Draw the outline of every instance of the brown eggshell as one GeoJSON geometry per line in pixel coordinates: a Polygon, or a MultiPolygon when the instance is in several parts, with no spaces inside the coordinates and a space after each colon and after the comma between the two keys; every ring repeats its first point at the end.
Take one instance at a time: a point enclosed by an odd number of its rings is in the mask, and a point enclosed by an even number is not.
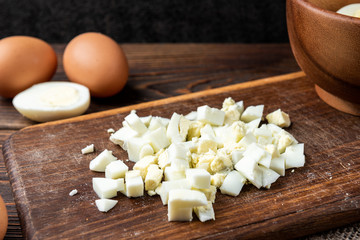
{"type": "Polygon", "coordinates": [[[51,46],[42,40],[34,37],[24,36],[12,36],[0,40],[0,96],[7,98],[11,98],[20,92],[30,87],[34,84],[47,81],[51,79],[55,72],[57,67],[57,60],[55,52],[51,46]]]}
{"type": "Polygon", "coordinates": [[[8,216],[6,207],[4,202],[1,196],[0,197],[0,239],[3,239],[6,233],[8,224],[8,216]]]}
{"type": "Polygon", "coordinates": [[[337,10],[345,5],[356,2],[356,0],[348,1],[306,0],[287,0],[287,24],[290,42],[295,58],[302,69],[307,75],[317,86],[317,93],[322,92],[319,95],[324,101],[342,111],[357,115],[360,111],[360,23],[360,19],[343,15],[336,13],[337,10]]]}
{"type": "Polygon", "coordinates": [[[100,33],[90,32],[79,35],[69,42],[64,52],[63,61],[64,70],[69,80],[84,85],[89,88],[91,95],[97,97],[108,97],[116,94],[122,90],[126,83],[128,78],[128,65],[126,57],[119,44],[109,37],[100,33]]]}

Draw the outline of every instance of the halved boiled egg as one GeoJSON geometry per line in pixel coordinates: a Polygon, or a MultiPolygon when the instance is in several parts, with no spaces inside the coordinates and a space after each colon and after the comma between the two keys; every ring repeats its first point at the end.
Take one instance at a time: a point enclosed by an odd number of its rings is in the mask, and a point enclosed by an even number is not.
{"type": "Polygon", "coordinates": [[[350,4],[343,7],[338,10],[337,13],[353,17],[357,17],[360,18],[360,3],[353,3],[355,4],[350,4]]]}
{"type": "Polygon", "coordinates": [[[16,95],[13,100],[14,107],[24,116],[34,121],[43,122],[62,119],[80,115],[86,111],[90,104],[90,93],[88,88],[80,84],[70,82],[52,81],[43,83],[36,84],[24,91],[16,95]]]}

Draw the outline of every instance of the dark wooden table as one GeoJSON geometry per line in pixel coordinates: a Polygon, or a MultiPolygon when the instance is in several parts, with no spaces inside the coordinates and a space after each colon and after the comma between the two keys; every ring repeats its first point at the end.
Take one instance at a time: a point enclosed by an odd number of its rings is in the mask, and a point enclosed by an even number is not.
{"type": "MultiPolygon", "coordinates": [[[[272,76],[295,72],[300,70],[293,56],[289,44],[155,44],[122,44],[129,62],[130,72],[129,80],[123,91],[114,97],[102,99],[93,99],[90,107],[87,113],[97,112],[133,104],[199,91],[272,76]]],[[[14,201],[2,154],[0,154],[0,193],[6,204],[9,216],[8,230],[5,239],[14,239],[23,238],[20,222],[14,201]]],[[[24,118],[13,108],[11,100],[0,97],[0,148],[11,134],[24,127],[37,124],[24,118]]],[[[58,57],[59,65],[54,80],[67,80],[61,61],[65,44],[53,44],[58,57]]],[[[320,237],[329,238],[335,238],[339,232],[349,231],[359,227],[359,223],[309,237],[314,238],[320,237]]]]}

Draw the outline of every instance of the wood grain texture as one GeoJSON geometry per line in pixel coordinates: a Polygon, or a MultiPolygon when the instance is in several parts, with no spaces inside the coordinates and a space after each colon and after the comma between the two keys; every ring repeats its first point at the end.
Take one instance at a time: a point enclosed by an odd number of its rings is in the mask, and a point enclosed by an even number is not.
{"type": "Polygon", "coordinates": [[[190,239],[277,238],[294,238],[355,222],[360,220],[360,130],[360,118],[338,112],[324,103],[317,97],[312,84],[301,72],[288,75],[235,85],[227,87],[130,106],[56,122],[28,127],[15,133],[5,143],[3,148],[6,164],[24,232],[29,239],[48,239],[71,238],[77,239],[158,238],[190,239]],[[306,166],[292,171],[287,171],[285,177],[281,178],[268,190],[259,190],[247,184],[237,198],[218,194],[214,207],[217,221],[202,223],[197,220],[189,223],[167,222],[167,208],[163,206],[158,196],[152,197],[128,198],[120,194],[115,198],[119,200],[118,205],[108,213],[99,213],[94,204],[96,197],[91,185],[91,178],[102,174],[91,172],[88,168],[89,161],[106,148],[112,150],[119,159],[127,159],[126,153],[108,140],[107,128],[119,128],[124,117],[134,108],[140,116],[151,115],[169,117],[175,111],[182,114],[186,114],[200,105],[207,104],[214,107],[221,107],[223,99],[230,96],[237,100],[244,100],[245,105],[265,104],[265,114],[280,108],[290,114],[293,124],[288,130],[301,142],[305,142],[306,166]],[[81,156],[80,150],[89,143],[95,143],[96,153],[81,156]],[[68,193],[76,187],[80,193],[70,198],[68,193]]]}

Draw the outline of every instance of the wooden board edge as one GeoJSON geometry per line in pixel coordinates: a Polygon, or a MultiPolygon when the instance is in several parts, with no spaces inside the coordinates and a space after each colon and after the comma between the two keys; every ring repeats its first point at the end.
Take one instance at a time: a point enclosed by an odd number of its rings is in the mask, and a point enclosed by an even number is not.
{"type": "Polygon", "coordinates": [[[24,128],[24,129],[31,128],[35,128],[47,125],[54,125],[66,123],[86,120],[98,117],[104,117],[116,114],[130,111],[134,109],[142,109],[150,107],[155,107],[163,104],[167,104],[176,102],[182,100],[186,100],[198,97],[202,97],[208,95],[212,95],[223,92],[254,87],[279,82],[301,78],[306,76],[304,72],[301,71],[297,72],[275,76],[231,85],[212,89],[205,90],[197,92],[181,95],[152,101],[126,106],[109,110],[102,111],[88,114],[66,119],[48,122],[30,126],[24,128]]]}
{"type": "Polygon", "coordinates": [[[15,176],[19,175],[15,172],[18,171],[17,162],[12,159],[11,149],[12,141],[11,142],[12,136],[17,133],[15,132],[5,141],[2,147],[2,151],[4,159],[5,166],[9,177],[9,180],[16,207],[20,222],[22,232],[24,236],[31,236],[35,233],[27,232],[33,227],[26,227],[32,223],[27,207],[27,201],[26,194],[21,193],[21,189],[23,189],[23,184],[21,178],[15,177],[15,176]]]}
{"type": "MultiPolygon", "coordinates": [[[[218,88],[210,89],[178,96],[157,100],[127,106],[104,111],[88,114],[66,119],[33,125],[24,128],[11,134],[5,141],[2,147],[2,151],[7,172],[8,172],[12,190],[14,195],[20,196],[24,194],[14,192],[22,188],[22,184],[20,179],[13,177],[17,175],[12,171],[17,171],[16,162],[11,157],[11,146],[13,138],[18,134],[27,129],[37,128],[45,126],[69,123],[82,121],[92,119],[98,117],[105,117],[124,112],[128,112],[134,109],[142,109],[176,102],[182,100],[186,100],[209,95],[213,95],[227,91],[250,88],[273,83],[297,79],[306,76],[304,72],[301,71],[297,72],[264,78],[256,80],[240,83],[218,88]]],[[[26,236],[31,236],[35,233],[28,232],[30,228],[25,226],[24,222],[31,223],[31,220],[27,214],[20,216],[22,231],[26,236]]],[[[26,199],[15,198],[16,205],[19,214],[28,212],[24,209],[26,199]]]]}

